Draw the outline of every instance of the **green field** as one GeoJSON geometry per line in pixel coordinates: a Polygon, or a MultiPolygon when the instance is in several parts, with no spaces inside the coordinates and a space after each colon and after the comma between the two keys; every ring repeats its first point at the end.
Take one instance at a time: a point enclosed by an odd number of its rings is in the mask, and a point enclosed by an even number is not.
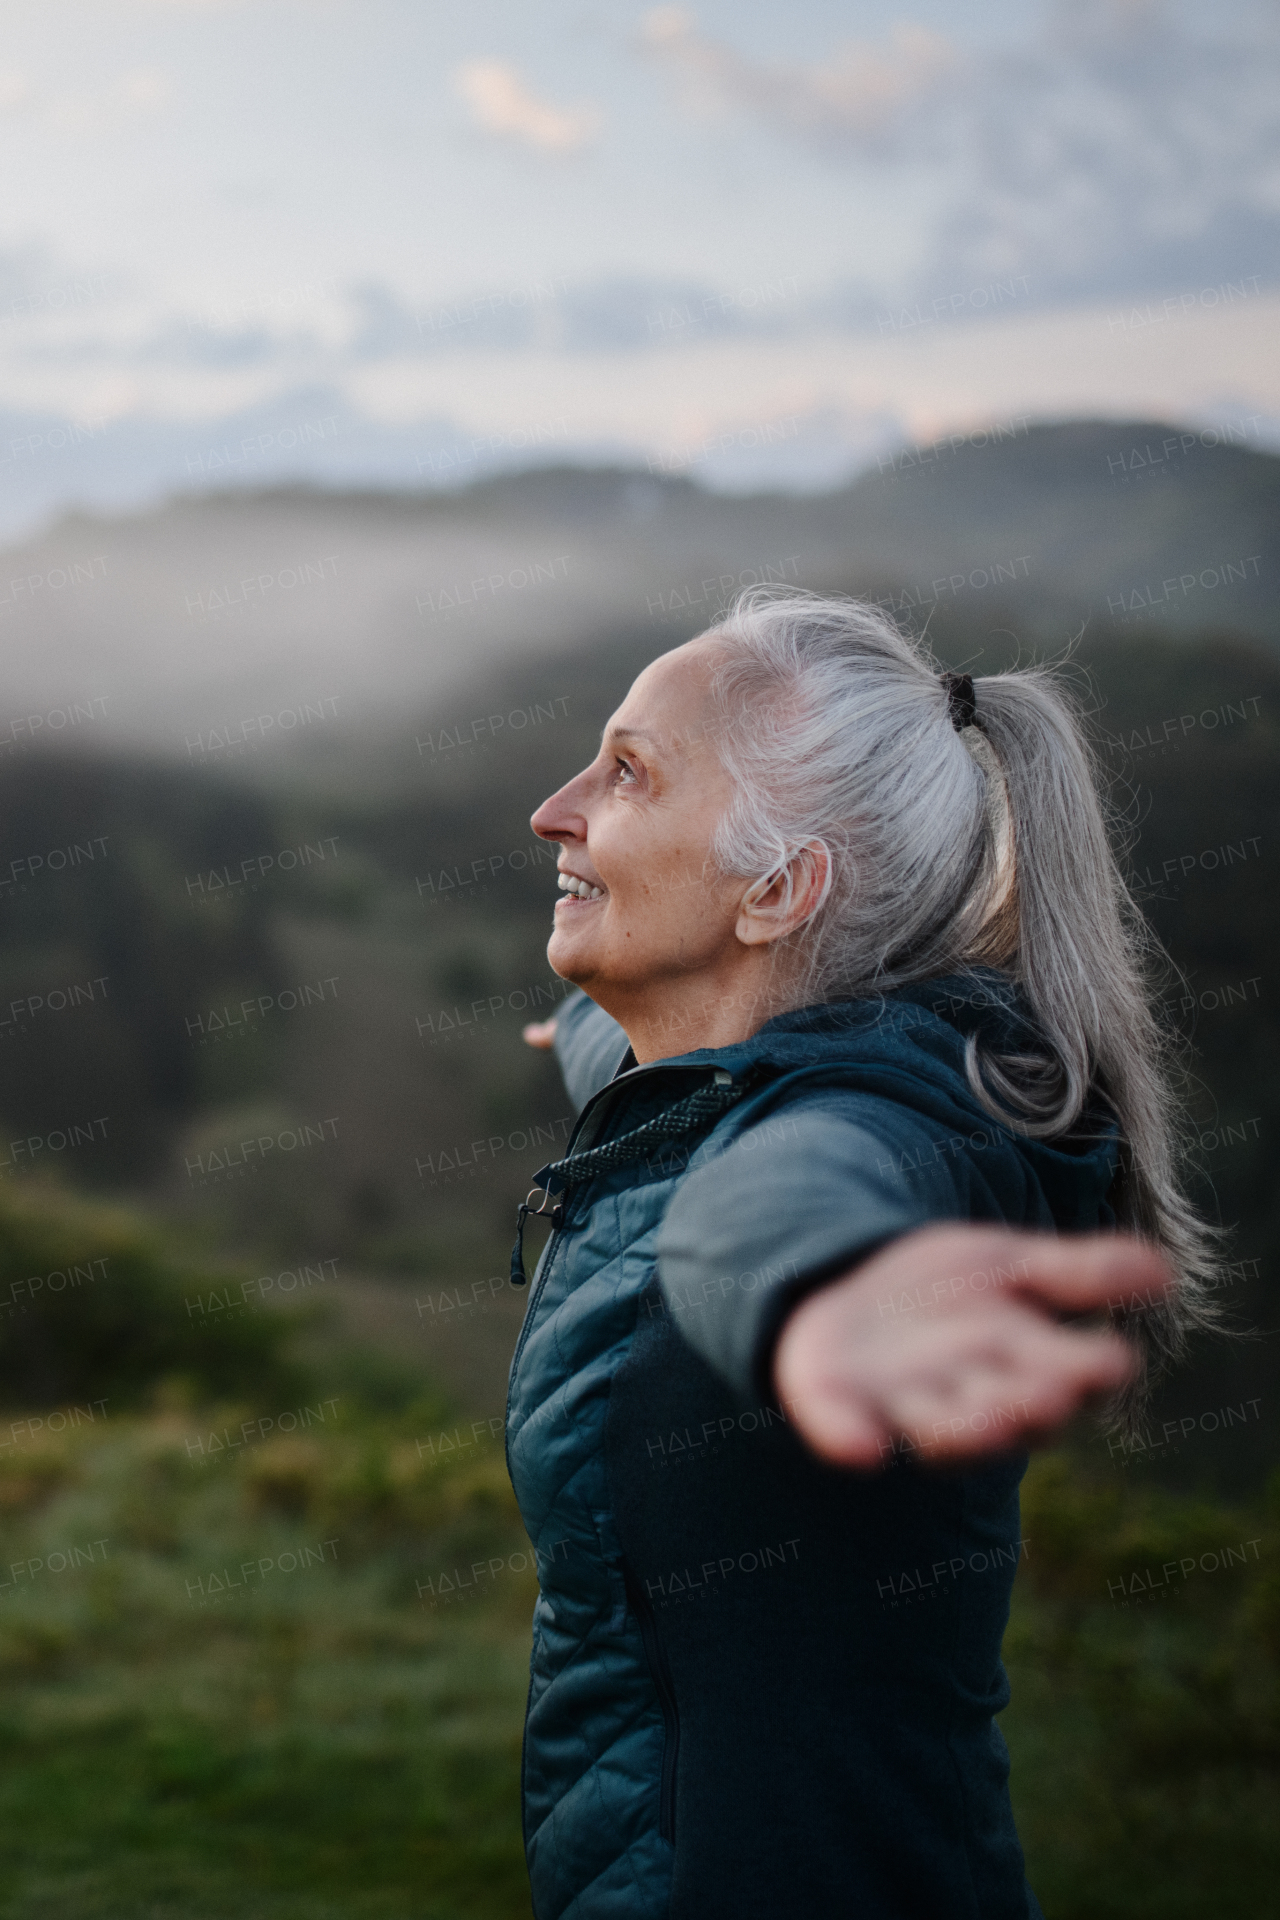
{"type": "MultiPolygon", "coordinates": [[[[329,1309],[210,1315],[215,1290],[228,1298],[235,1272],[171,1228],[34,1181],[0,1188],[0,1295],[13,1300],[19,1275],[92,1272],[66,1300],[10,1310],[1,1351],[52,1385],[38,1409],[11,1387],[0,1425],[0,1915],[5,1920],[408,1920],[510,1920],[529,1913],[520,1838],[518,1768],[535,1576],[505,1470],[492,1367],[509,1338],[504,1316],[465,1331],[494,1350],[486,1367],[435,1386],[405,1335],[418,1286],[358,1280],[329,1309]]],[[[1035,1461],[1025,1486],[1022,1559],[1007,1646],[1015,1697],[1004,1721],[1031,1876],[1051,1920],[1257,1915],[1266,1909],[1279,1863],[1280,1576],[1274,1566],[1280,1479],[1239,1503],[1160,1488],[1138,1459],[1120,1465],[1094,1441],[1035,1461]]]]}
{"type": "MultiPolygon", "coordinates": [[[[389,1411],[333,1409],[303,1397],[299,1430],[210,1453],[212,1436],[243,1437],[246,1406],[190,1406],[81,1421],[54,1437],[20,1431],[0,1466],[5,1542],[0,1644],[4,1699],[0,1771],[0,1914],[23,1920],[166,1920],[509,1919],[529,1913],[520,1843],[517,1779],[533,1584],[497,1438],[440,1461],[439,1435],[454,1428],[436,1400],[389,1411]]],[[[1274,1567],[1275,1503],[1239,1509],[1146,1491],[1126,1472],[1106,1480],[1059,1454],[1038,1459],[1028,1480],[1023,1531],[1028,1544],[1007,1644],[1015,1701],[1004,1720],[1031,1875],[1051,1920],[1260,1914],[1280,1862],[1276,1769],[1280,1587],[1274,1567]],[[1165,1563],[1191,1558],[1195,1568],[1143,1593],[1165,1563]]]]}
{"type": "Polygon", "coordinates": [[[517,1810],[519,1753],[533,1584],[499,1446],[458,1468],[425,1464],[411,1436],[432,1431],[411,1409],[394,1422],[360,1415],[323,1428],[317,1423],[302,1437],[251,1441],[231,1459],[190,1454],[193,1438],[237,1430],[248,1409],[230,1406],[123,1419],[11,1455],[3,1471],[7,1587],[0,1613],[0,1667],[5,1675],[1,1909],[6,1915],[359,1916],[513,1916],[528,1912],[517,1810]],[[483,1596],[473,1587],[434,1603],[425,1582],[469,1578],[472,1562],[484,1563],[483,1596]]]}

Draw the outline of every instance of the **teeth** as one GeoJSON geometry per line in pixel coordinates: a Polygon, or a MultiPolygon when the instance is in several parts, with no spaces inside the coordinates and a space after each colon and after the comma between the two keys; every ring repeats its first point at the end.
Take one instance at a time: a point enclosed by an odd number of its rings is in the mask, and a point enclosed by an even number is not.
{"type": "Polygon", "coordinates": [[[585,900],[595,900],[603,897],[603,890],[575,877],[561,872],[557,877],[557,885],[559,889],[585,900]]]}

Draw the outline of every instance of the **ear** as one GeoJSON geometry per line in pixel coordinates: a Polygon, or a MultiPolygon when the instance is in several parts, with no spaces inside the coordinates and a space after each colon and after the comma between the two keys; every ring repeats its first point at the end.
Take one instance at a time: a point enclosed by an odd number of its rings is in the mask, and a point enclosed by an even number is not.
{"type": "Polygon", "coordinates": [[[813,841],[800,848],[788,861],[752,884],[743,897],[735,930],[737,939],[745,945],[765,944],[783,938],[799,928],[821,907],[829,889],[832,862],[829,850],[822,841],[813,841]]]}

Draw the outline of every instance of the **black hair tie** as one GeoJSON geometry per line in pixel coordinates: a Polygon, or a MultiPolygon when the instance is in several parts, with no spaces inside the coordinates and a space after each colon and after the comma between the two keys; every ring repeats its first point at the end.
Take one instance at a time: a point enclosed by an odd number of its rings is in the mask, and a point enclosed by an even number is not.
{"type": "Polygon", "coordinates": [[[974,687],[971,675],[945,672],[939,676],[947,696],[949,716],[957,733],[970,726],[975,726],[985,732],[983,725],[976,712],[974,687]]]}

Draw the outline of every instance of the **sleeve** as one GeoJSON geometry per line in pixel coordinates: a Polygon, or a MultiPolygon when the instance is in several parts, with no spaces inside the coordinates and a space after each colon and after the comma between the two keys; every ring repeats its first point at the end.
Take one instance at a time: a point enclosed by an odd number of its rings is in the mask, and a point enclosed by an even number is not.
{"type": "Polygon", "coordinates": [[[823,1100],[785,1108],[748,1128],[692,1168],[673,1196],[658,1234],[658,1275],[666,1306],[691,1346],[744,1398],[772,1401],[771,1362],[784,1318],[808,1291],[850,1268],[890,1240],[938,1218],[964,1216],[953,1181],[941,1167],[926,1181],[904,1177],[902,1143],[893,1127],[877,1125],[875,1112],[859,1114],[853,1102],[823,1100]]]}
{"type": "Polygon", "coordinates": [[[580,1111],[590,1098],[613,1078],[630,1052],[630,1045],[622,1028],[584,993],[576,990],[561,1006],[557,1019],[554,1048],[570,1098],[580,1111]]]}

